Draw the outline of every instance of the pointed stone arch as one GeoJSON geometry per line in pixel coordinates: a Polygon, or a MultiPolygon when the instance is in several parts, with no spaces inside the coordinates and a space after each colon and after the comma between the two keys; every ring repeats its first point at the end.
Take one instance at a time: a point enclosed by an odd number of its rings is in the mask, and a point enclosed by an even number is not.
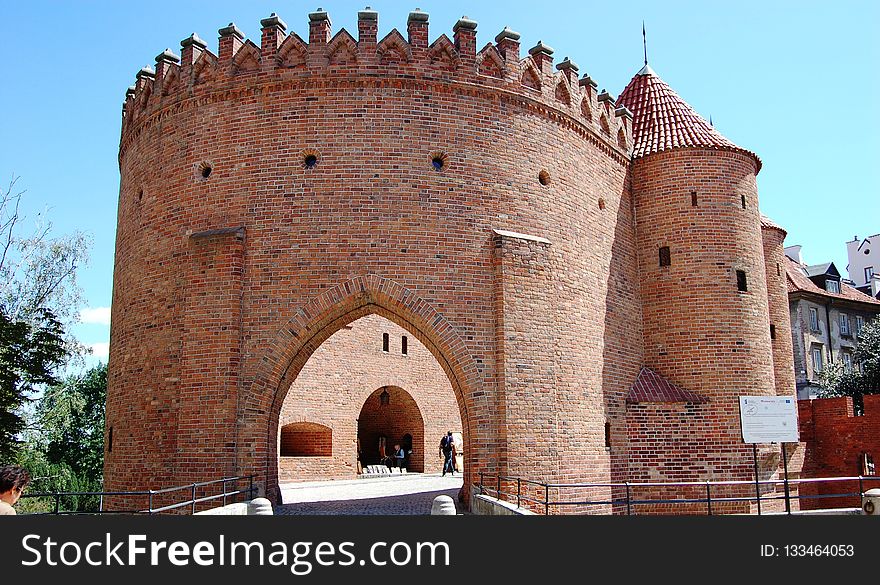
{"type": "Polygon", "coordinates": [[[412,52],[409,44],[397,29],[394,29],[380,41],[377,46],[377,53],[381,64],[388,65],[404,63],[410,62],[412,58],[412,52]]]}
{"type": "Polygon", "coordinates": [[[500,54],[495,46],[489,43],[477,54],[478,72],[482,75],[498,78],[503,78],[506,65],[503,58],[500,54]]]}
{"type": "Polygon", "coordinates": [[[605,135],[610,136],[611,132],[610,125],[607,116],[603,113],[600,117],[600,128],[605,135]]]}
{"type": "Polygon", "coordinates": [[[537,91],[541,91],[541,78],[535,65],[531,58],[527,58],[523,63],[521,78],[521,84],[524,86],[537,91]]]}
{"type": "Polygon", "coordinates": [[[146,83],[138,99],[138,109],[143,110],[147,108],[149,101],[153,93],[153,87],[152,83],[146,83]]]}
{"type": "Polygon", "coordinates": [[[430,351],[449,378],[459,406],[466,443],[473,447],[467,451],[466,474],[475,473],[478,452],[485,456],[491,438],[485,435],[487,429],[477,427],[478,420],[491,414],[489,399],[478,366],[455,327],[426,301],[395,281],[372,274],[353,279],[335,286],[297,309],[293,316],[266,347],[258,370],[251,381],[242,388],[238,420],[239,472],[254,473],[266,479],[267,493],[274,496],[278,486],[277,441],[281,406],[291,385],[315,350],[334,333],[349,323],[369,314],[377,314],[405,328],[430,351]]]}
{"type": "Polygon", "coordinates": [[[280,66],[284,68],[304,68],[306,64],[307,54],[307,44],[296,34],[294,33],[289,35],[278,49],[277,58],[280,66]]]}
{"type": "Polygon", "coordinates": [[[245,73],[259,71],[260,67],[261,51],[252,41],[247,40],[239,49],[233,57],[232,62],[233,73],[245,73]]]}
{"type": "Polygon", "coordinates": [[[571,105],[571,95],[566,78],[563,75],[557,82],[555,90],[555,99],[560,102],[566,105],[571,105]]]}
{"type": "Polygon", "coordinates": [[[592,121],[593,118],[592,113],[592,109],[589,96],[585,96],[581,103],[581,112],[583,117],[588,121],[592,121]]]}
{"type": "Polygon", "coordinates": [[[180,78],[179,67],[172,66],[162,80],[162,90],[161,92],[162,96],[166,96],[174,94],[179,90],[180,78]]]}
{"type": "Polygon", "coordinates": [[[331,40],[328,44],[327,51],[327,57],[330,65],[342,66],[347,65],[355,65],[357,62],[357,42],[345,29],[341,29],[331,40]]]}
{"type": "Polygon", "coordinates": [[[460,59],[457,51],[451,40],[444,33],[429,46],[428,55],[431,65],[437,67],[448,70],[455,70],[458,66],[460,59]]]}
{"type": "Polygon", "coordinates": [[[217,57],[209,51],[204,51],[194,63],[192,72],[193,80],[193,84],[198,84],[203,82],[212,81],[218,77],[219,67],[217,57]]]}

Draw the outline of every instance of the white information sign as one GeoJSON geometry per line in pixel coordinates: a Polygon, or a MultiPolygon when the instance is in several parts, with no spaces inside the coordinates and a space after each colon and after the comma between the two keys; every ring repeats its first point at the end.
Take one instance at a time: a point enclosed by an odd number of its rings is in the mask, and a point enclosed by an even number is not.
{"type": "Polygon", "coordinates": [[[792,397],[778,396],[740,396],[740,403],[742,434],[745,443],[787,443],[799,441],[798,428],[798,416],[796,400],[792,397]]]}

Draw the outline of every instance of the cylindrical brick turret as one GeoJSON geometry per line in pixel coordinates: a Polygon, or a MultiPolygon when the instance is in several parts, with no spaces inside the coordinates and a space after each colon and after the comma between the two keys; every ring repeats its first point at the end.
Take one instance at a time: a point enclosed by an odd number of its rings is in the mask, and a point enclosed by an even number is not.
{"type": "MultiPolygon", "coordinates": [[[[617,104],[633,111],[634,159],[632,172],[644,323],[645,365],[681,388],[708,398],[708,403],[673,406],[637,404],[630,408],[630,476],[659,474],[667,480],[754,479],[753,446],[744,444],[741,432],[739,396],[775,396],[773,353],[770,339],[767,282],[756,182],[760,162],[755,155],[734,145],[714,130],[646,66],[623,92],[617,104]]],[[[763,480],[777,468],[775,458],[767,447],[759,452],[758,464],[763,480]]]]}
{"type": "Polygon", "coordinates": [[[785,264],[784,241],[787,232],[766,218],[762,218],[762,236],[765,260],[772,345],[776,394],[780,396],[796,396],[796,386],[793,362],[792,336],[785,264]]]}

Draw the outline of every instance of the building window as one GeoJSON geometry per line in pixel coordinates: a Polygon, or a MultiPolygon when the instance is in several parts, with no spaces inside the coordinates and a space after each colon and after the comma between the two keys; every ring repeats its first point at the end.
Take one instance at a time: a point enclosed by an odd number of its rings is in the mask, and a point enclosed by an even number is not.
{"type": "Polygon", "coordinates": [[[606,421],[604,427],[605,445],[606,449],[611,447],[611,426],[610,422],[606,421]]]}
{"type": "Polygon", "coordinates": [[[838,281],[832,280],[826,280],[825,287],[826,285],[826,291],[837,294],[841,293],[840,292],[840,286],[838,281]]]}
{"type": "Polygon", "coordinates": [[[408,340],[407,336],[402,336],[401,341],[401,352],[404,356],[408,354],[408,340]]]}
{"type": "Polygon", "coordinates": [[[822,347],[821,346],[817,347],[812,347],[812,352],[813,371],[815,375],[822,371],[823,367],[823,354],[822,347]]]}
{"type": "Polygon", "coordinates": [[[389,334],[387,333],[383,333],[382,349],[385,353],[389,351],[389,334]]]}
{"type": "Polygon", "coordinates": [[[853,369],[853,365],[852,358],[851,354],[847,352],[842,352],[841,356],[844,372],[848,374],[852,373],[853,369]]]}
{"type": "Polygon", "coordinates": [[[869,267],[865,267],[864,271],[865,279],[866,283],[870,283],[871,280],[873,276],[874,272],[873,266],[867,266],[869,267]]]}
{"type": "Polygon", "coordinates": [[[691,204],[694,208],[698,206],[698,196],[696,191],[691,191],[691,204]]]}
{"type": "Polygon", "coordinates": [[[746,204],[746,197],[745,195],[741,195],[741,204],[743,209],[746,209],[747,205],[746,204]]]}
{"type": "Polygon", "coordinates": [[[776,338],[776,329],[774,324],[771,324],[770,327],[770,334],[771,340],[775,340],[776,338]]]}
{"type": "Polygon", "coordinates": [[[816,308],[810,308],[809,310],[810,326],[810,330],[814,332],[819,332],[818,319],[818,313],[816,308]]]}
{"type": "Polygon", "coordinates": [[[856,316],[856,331],[855,331],[857,335],[861,333],[864,326],[864,318],[861,316],[856,316]]]}
{"type": "Polygon", "coordinates": [[[840,336],[849,336],[850,334],[849,320],[848,315],[842,313],[839,314],[839,318],[840,336]]]}
{"type": "Polygon", "coordinates": [[[736,270],[737,287],[738,291],[743,292],[747,292],[747,283],[746,272],[742,270],[736,270]]]}
{"type": "Polygon", "coordinates": [[[671,256],[670,249],[667,245],[659,248],[659,264],[661,267],[670,266],[671,264],[671,256]]]}

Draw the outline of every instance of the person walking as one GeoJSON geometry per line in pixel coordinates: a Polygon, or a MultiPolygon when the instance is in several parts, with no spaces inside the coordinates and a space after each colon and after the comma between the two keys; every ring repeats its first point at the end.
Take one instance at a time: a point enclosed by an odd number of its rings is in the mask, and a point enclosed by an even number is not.
{"type": "Polygon", "coordinates": [[[25,469],[19,466],[8,465],[0,468],[0,515],[16,515],[16,511],[13,507],[30,481],[30,475],[25,469]]]}
{"type": "Polygon", "coordinates": [[[454,437],[453,439],[452,431],[448,431],[446,435],[441,440],[439,448],[440,454],[444,459],[443,470],[442,474],[444,477],[448,470],[453,476],[455,469],[453,459],[453,455],[455,448],[454,437]]]}

